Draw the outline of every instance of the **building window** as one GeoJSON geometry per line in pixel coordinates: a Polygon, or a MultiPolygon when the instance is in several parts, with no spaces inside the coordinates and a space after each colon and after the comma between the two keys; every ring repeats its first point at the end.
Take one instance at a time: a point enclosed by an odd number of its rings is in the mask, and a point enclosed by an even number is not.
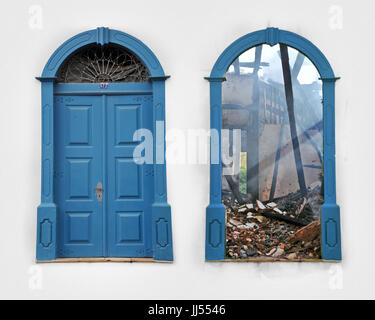
{"type": "Polygon", "coordinates": [[[57,74],[57,83],[99,83],[122,82],[147,82],[149,78],[149,73],[145,65],[141,62],[139,58],[129,51],[122,47],[111,44],[107,44],[103,46],[98,44],[92,44],[80,49],[76,52],[62,64],[57,74]]]}
{"type": "Polygon", "coordinates": [[[265,44],[250,49],[241,54],[228,69],[222,87],[222,126],[223,130],[222,159],[223,163],[222,186],[222,200],[227,213],[226,236],[226,258],[237,259],[245,259],[255,257],[314,259],[321,259],[320,231],[319,222],[321,211],[321,206],[324,202],[323,187],[323,123],[322,82],[316,68],[305,55],[290,47],[278,45],[272,47],[265,44]],[[314,228],[304,240],[292,242],[293,236],[310,223],[314,228]]]}
{"type": "Polygon", "coordinates": [[[211,144],[210,185],[210,202],[206,214],[206,260],[247,260],[251,261],[280,260],[312,261],[317,260],[341,260],[340,223],[340,211],[336,201],[335,172],[335,84],[336,78],[328,61],[319,49],[306,39],[296,34],[275,28],[269,28],[248,34],[235,41],[220,55],[207,79],[210,83],[211,144]]]}

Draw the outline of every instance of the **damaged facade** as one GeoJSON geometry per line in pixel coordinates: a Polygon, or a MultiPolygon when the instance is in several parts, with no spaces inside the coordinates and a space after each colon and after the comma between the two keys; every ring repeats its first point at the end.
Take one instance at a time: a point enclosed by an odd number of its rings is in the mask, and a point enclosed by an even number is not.
{"type": "Polygon", "coordinates": [[[323,202],[322,180],[323,176],[322,152],[323,146],[323,126],[322,86],[318,72],[312,63],[301,52],[283,45],[273,47],[262,45],[251,49],[240,55],[229,68],[222,89],[222,127],[230,131],[228,141],[223,142],[222,151],[223,164],[222,187],[222,199],[227,217],[226,230],[226,256],[233,259],[245,259],[257,257],[296,259],[320,259],[320,209],[323,202]],[[311,224],[314,230],[313,234],[305,235],[302,228],[311,224]],[[241,138],[236,140],[234,136],[234,130],[241,130],[241,138]]]}

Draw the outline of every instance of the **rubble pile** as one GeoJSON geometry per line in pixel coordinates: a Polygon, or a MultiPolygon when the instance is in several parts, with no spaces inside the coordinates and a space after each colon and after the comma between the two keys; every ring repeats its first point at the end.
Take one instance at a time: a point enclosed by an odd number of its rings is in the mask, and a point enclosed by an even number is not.
{"type": "Polygon", "coordinates": [[[295,193],[279,199],[275,199],[271,202],[263,203],[259,200],[241,205],[231,203],[231,199],[224,199],[224,204],[226,208],[227,223],[226,234],[226,253],[228,258],[233,259],[251,259],[255,258],[284,259],[294,260],[303,259],[320,259],[321,244],[320,243],[320,222],[319,220],[320,210],[323,200],[319,187],[312,189],[305,195],[295,193]]]}

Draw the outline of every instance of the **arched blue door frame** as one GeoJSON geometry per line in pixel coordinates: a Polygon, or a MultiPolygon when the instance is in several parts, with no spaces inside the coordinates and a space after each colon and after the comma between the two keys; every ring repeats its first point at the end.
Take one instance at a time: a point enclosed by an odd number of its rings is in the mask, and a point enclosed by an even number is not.
{"type": "Polygon", "coordinates": [[[81,33],[68,40],[57,49],[46,64],[41,77],[36,78],[42,82],[42,176],[41,203],[38,208],[37,221],[37,261],[56,260],[56,254],[57,208],[54,202],[54,191],[53,187],[54,169],[54,95],[56,75],[62,63],[74,52],[81,47],[91,44],[101,44],[114,43],[126,48],[138,56],[149,70],[153,94],[153,114],[154,132],[159,132],[159,136],[154,134],[154,146],[157,146],[157,152],[154,156],[154,198],[152,208],[152,230],[153,256],[155,260],[173,261],[173,255],[171,220],[171,209],[167,201],[165,150],[165,80],[169,77],[164,74],[162,66],[152,51],[139,40],[123,32],[103,27],[81,33]]]}
{"type": "Polygon", "coordinates": [[[294,33],[274,28],[270,28],[248,34],[233,42],[220,56],[213,67],[210,77],[205,78],[210,82],[210,115],[211,129],[219,133],[211,136],[210,192],[210,202],[206,212],[206,260],[225,260],[225,209],[221,201],[221,188],[222,170],[221,161],[222,91],[222,84],[225,80],[224,76],[226,71],[235,59],[243,52],[257,45],[266,44],[273,46],[280,43],[293,47],[308,57],[319,71],[323,85],[324,155],[324,190],[325,202],[322,207],[321,218],[322,256],[323,260],[341,260],[340,211],[339,207],[336,202],[335,147],[335,83],[337,79],[327,59],[318,48],[306,39],[294,33]],[[219,159],[216,163],[213,159],[219,159]]]}

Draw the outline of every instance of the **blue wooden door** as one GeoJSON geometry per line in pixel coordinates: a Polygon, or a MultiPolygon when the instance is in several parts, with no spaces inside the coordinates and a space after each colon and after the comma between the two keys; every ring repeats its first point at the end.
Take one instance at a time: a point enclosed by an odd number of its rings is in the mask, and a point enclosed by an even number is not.
{"type": "Polygon", "coordinates": [[[133,159],[133,151],[139,142],[133,140],[135,130],[142,128],[152,130],[152,96],[148,95],[94,96],[55,96],[55,131],[55,190],[58,213],[58,228],[57,232],[58,242],[58,257],[152,257],[151,234],[151,207],[153,191],[152,165],[137,165],[133,159]]]}
{"type": "Polygon", "coordinates": [[[108,132],[107,139],[107,156],[108,172],[107,177],[108,189],[107,196],[108,202],[107,206],[108,236],[108,256],[115,257],[152,257],[151,230],[151,210],[153,183],[152,164],[137,165],[133,159],[133,152],[138,143],[133,141],[133,136],[136,130],[143,128],[152,131],[152,101],[151,96],[108,96],[107,101],[108,132]]]}

